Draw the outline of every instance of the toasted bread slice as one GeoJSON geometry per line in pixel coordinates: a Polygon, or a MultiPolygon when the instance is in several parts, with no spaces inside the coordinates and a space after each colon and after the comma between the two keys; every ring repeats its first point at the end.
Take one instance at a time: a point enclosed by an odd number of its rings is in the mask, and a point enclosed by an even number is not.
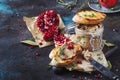
{"type": "Polygon", "coordinates": [[[82,51],[81,47],[77,44],[72,42],[71,43],[67,43],[61,46],[58,46],[54,48],[51,52],[49,56],[52,60],[50,63],[50,65],[55,66],[62,66],[63,67],[68,65],[74,62],[75,60],[76,62],[77,57],[82,51]],[[68,48],[69,46],[69,50],[68,48]]]}
{"type": "Polygon", "coordinates": [[[79,24],[96,24],[100,23],[105,19],[106,15],[106,14],[94,11],[80,11],[82,12],[78,12],[73,18],[73,21],[79,24]]]}
{"type": "MultiPolygon", "coordinates": [[[[53,41],[45,41],[43,38],[44,35],[43,32],[40,31],[36,24],[37,17],[28,17],[30,18],[26,17],[23,17],[23,19],[26,23],[28,29],[31,33],[33,37],[34,38],[36,43],[37,43],[40,48],[48,46],[53,44],[53,41]]],[[[58,28],[62,30],[63,28],[64,30],[65,26],[59,14],[58,13],[59,20],[59,24],[58,28]]]]}

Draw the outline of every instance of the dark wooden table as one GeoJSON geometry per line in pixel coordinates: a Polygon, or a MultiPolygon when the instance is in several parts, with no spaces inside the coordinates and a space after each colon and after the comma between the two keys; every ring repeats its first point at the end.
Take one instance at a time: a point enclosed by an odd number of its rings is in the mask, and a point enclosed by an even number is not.
{"type": "MultiPolygon", "coordinates": [[[[55,46],[50,46],[45,48],[39,49],[41,48],[36,47],[32,49],[27,45],[24,45],[19,42],[26,39],[31,39],[32,37],[25,24],[23,21],[23,16],[27,16],[31,17],[34,16],[38,16],[42,11],[52,9],[58,12],[62,17],[63,18],[66,25],[72,22],[71,19],[74,13],[75,14],[76,13],[78,9],[81,4],[80,1],[77,5],[72,11],[70,11],[63,6],[56,3],[56,0],[0,0],[0,80],[82,80],[80,77],[84,78],[84,80],[110,80],[103,76],[102,78],[98,79],[94,76],[97,74],[99,74],[99,72],[95,72],[91,74],[83,73],[74,71],[72,72],[65,71],[64,74],[60,75],[56,75],[52,70],[48,70],[48,65],[50,61],[49,56],[48,58],[49,53],[52,49],[55,46]],[[36,52],[40,54],[40,56],[36,56],[36,52]],[[73,78],[74,74],[77,77],[73,78]]],[[[120,12],[112,14],[107,14],[107,18],[104,22],[105,31],[104,29],[104,39],[108,40],[107,41],[115,43],[118,47],[118,51],[117,49],[112,55],[110,55],[107,59],[111,61],[112,65],[113,66],[111,71],[112,71],[118,75],[120,76],[120,12]]],[[[87,6],[85,9],[89,9],[87,6]]]]}

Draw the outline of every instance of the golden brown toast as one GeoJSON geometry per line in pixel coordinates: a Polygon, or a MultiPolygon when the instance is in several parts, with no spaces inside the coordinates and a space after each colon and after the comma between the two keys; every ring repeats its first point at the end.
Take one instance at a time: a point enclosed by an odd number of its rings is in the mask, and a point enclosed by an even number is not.
{"type": "Polygon", "coordinates": [[[63,66],[61,67],[66,66],[74,62],[75,61],[76,61],[78,55],[81,54],[82,50],[80,46],[81,45],[79,45],[75,43],[71,42],[72,43],[67,43],[61,46],[58,46],[54,48],[51,52],[49,56],[52,60],[50,64],[50,65],[57,66],[63,66]],[[73,50],[72,48],[70,49],[68,49],[69,46],[73,46],[73,50]]]}
{"type": "Polygon", "coordinates": [[[80,11],[82,12],[78,12],[73,18],[73,21],[79,24],[96,24],[100,23],[105,19],[106,15],[106,14],[94,11],[80,11]]]}

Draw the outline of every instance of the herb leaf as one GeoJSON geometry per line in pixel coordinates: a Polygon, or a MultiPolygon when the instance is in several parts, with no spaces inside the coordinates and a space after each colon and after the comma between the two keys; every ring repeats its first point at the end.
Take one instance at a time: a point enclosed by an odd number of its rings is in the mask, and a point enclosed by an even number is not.
{"type": "Polygon", "coordinates": [[[48,65],[48,70],[51,70],[52,68],[52,66],[50,65],[48,65]]]}
{"type": "Polygon", "coordinates": [[[37,43],[31,40],[23,40],[25,41],[21,41],[21,43],[28,44],[29,45],[38,46],[37,43]]]}
{"type": "Polygon", "coordinates": [[[107,64],[108,62],[108,67],[106,68],[111,69],[112,69],[112,65],[108,59],[107,64]]]}
{"type": "Polygon", "coordinates": [[[83,16],[88,17],[92,17],[96,16],[92,13],[93,14],[86,14],[83,16]]]}
{"type": "Polygon", "coordinates": [[[72,10],[77,4],[78,0],[76,0],[72,3],[68,2],[66,2],[63,0],[56,0],[58,4],[60,4],[64,6],[66,6],[67,9],[72,10]]]}
{"type": "Polygon", "coordinates": [[[99,60],[103,60],[103,58],[102,57],[98,57],[99,60]]]}
{"type": "Polygon", "coordinates": [[[88,3],[94,1],[92,0],[87,0],[85,3],[81,4],[81,5],[78,10],[78,12],[82,10],[87,4],[88,6],[88,3]]]}
{"type": "MultiPolygon", "coordinates": [[[[69,2],[65,2],[65,0],[56,0],[57,3],[67,7],[67,9],[71,10],[77,5],[78,1],[79,0],[75,0],[75,1],[71,3],[69,2]]],[[[88,2],[91,2],[95,0],[87,0],[87,2],[86,0],[84,4],[83,2],[78,10],[78,12],[82,10],[87,4],[88,6],[88,2]]]]}
{"type": "Polygon", "coordinates": [[[105,42],[105,45],[109,47],[115,46],[115,44],[107,42],[105,42]]]}
{"type": "Polygon", "coordinates": [[[60,48],[60,54],[63,55],[64,55],[64,49],[66,48],[60,48]]]}

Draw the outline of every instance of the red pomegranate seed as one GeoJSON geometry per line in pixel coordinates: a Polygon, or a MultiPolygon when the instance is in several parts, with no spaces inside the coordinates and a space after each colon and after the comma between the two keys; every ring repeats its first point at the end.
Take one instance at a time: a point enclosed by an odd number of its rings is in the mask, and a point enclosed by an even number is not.
{"type": "Polygon", "coordinates": [[[80,77],[80,80],[84,80],[83,77],[80,77]]]}
{"type": "Polygon", "coordinates": [[[43,45],[41,41],[39,44],[39,45],[43,45]]]}
{"type": "Polygon", "coordinates": [[[23,25],[19,23],[20,28],[21,26],[23,25]]]}
{"type": "Polygon", "coordinates": [[[75,78],[78,77],[74,74],[73,73],[72,78],[75,78]]]}
{"type": "Polygon", "coordinates": [[[30,45],[29,48],[32,49],[36,46],[34,46],[30,45]]]}
{"type": "Polygon", "coordinates": [[[77,61],[78,64],[82,64],[82,61],[80,60],[77,61]]]}
{"type": "Polygon", "coordinates": [[[102,75],[101,74],[97,74],[96,73],[95,78],[100,79],[98,78],[102,78],[102,75]]]}
{"type": "Polygon", "coordinates": [[[41,54],[39,53],[35,53],[35,56],[41,56],[41,54]]]}
{"type": "Polygon", "coordinates": [[[69,50],[74,49],[74,46],[72,45],[70,45],[67,47],[69,50]]]}
{"type": "Polygon", "coordinates": [[[18,21],[18,26],[21,27],[22,26],[22,22],[20,21],[18,21]]]}
{"type": "Polygon", "coordinates": [[[66,42],[70,42],[71,40],[67,38],[66,41],[66,42]]]}

